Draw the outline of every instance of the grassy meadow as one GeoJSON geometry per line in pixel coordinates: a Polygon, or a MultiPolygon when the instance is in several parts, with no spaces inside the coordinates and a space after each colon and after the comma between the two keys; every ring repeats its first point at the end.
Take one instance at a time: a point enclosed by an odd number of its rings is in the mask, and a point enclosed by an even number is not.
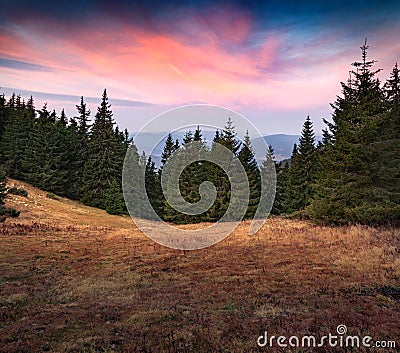
{"type": "MultiPolygon", "coordinates": [[[[103,211],[65,199],[52,196],[21,182],[9,179],[9,185],[25,188],[29,193],[28,197],[9,195],[7,204],[22,211],[19,218],[6,220],[0,227],[0,352],[178,352],[295,352],[318,351],[301,348],[258,348],[257,339],[265,330],[271,335],[299,336],[310,334],[321,336],[330,332],[335,333],[338,325],[345,324],[352,335],[368,335],[377,340],[396,340],[399,348],[400,316],[400,229],[360,226],[322,227],[307,222],[270,217],[256,236],[247,235],[248,222],[244,222],[222,242],[207,249],[183,252],[162,247],[147,239],[135,226],[129,217],[112,216],[103,211]]],[[[388,352],[397,350],[361,349],[352,351],[388,352]]],[[[338,348],[322,347],[321,352],[338,352],[338,348]]]]}

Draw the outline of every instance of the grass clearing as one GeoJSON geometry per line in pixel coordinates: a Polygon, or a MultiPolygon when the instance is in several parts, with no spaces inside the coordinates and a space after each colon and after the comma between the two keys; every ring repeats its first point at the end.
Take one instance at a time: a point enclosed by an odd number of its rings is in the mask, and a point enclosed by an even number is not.
{"type": "MultiPolygon", "coordinates": [[[[250,222],[244,222],[227,238],[211,248],[189,252],[168,249],[153,243],[138,231],[129,217],[110,216],[106,213],[60,197],[56,200],[45,197],[46,193],[20,182],[11,180],[9,185],[28,190],[28,197],[11,195],[7,202],[22,211],[19,219],[8,219],[0,228],[0,351],[5,352],[232,352],[258,352],[256,338],[265,331],[275,335],[334,334],[337,325],[345,323],[350,334],[369,335],[378,340],[390,339],[399,341],[400,313],[400,230],[393,228],[377,228],[354,226],[336,228],[316,226],[311,223],[271,217],[256,236],[246,234],[250,222]]],[[[379,352],[370,347],[369,352],[379,352]]]]}

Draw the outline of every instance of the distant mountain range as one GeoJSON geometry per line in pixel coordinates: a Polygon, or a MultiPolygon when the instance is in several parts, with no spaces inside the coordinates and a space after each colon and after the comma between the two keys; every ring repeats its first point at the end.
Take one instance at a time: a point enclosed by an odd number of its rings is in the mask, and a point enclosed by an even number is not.
{"type": "MultiPolygon", "coordinates": [[[[290,158],[292,153],[294,144],[299,142],[300,135],[272,134],[274,135],[269,135],[263,136],[263,138],[267,144],[272,146],[275,155],[275,159],[278,161],[284,160],[290,158]]],[[[262,143],[261,137],[252,140],[252,144],[256,152],[257,152],[259,144],[262,143]]],[[[318,135],[317,134],[316,139],[317,142],[322,140],[322,136],[318,135]]],[[[256,154],[256,159],[261,159],[265,156],[260,156],[256,154]]]]}
{"type": "MultiPolygon", "coordinates": [[[[274,150],[276,160],[279,161],[290,158],[293,149],[293,145],[298,142],[300,135],[273,134],[253,139],[252,142],[255,151],[260,150],[265,150],[261,147],[263,146],[262,137],[266,142],[267,144],[272,146],[274,150]]],[[[148,133],[146,132],[137,134],[135,133],[131,134],[140,153],[144,151],[147,156],[151,155],[157,166],[160,166],[161,156],[165,142],[168,133],[148,133]]],[[[208,143],[211,143],[214,137],[215,133],[214,131],[202,131],[203,136],[208,143]]],[[[171,134],[174,139],[178,139],[181,143],[185,133],[182,130],[171,134]]],[[[262,160],[265,156],[255,154],[258,161],[262,160]]],[[[317,141],[321,140],[322,136],[316,136],[317,141]]]]}

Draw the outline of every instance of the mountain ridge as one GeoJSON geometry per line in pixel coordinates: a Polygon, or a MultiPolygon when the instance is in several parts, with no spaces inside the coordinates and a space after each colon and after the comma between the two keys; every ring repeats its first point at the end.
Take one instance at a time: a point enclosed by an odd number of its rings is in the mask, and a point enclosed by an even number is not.
{"type": "MultiPolygon", "coordinates": [[[[264,136],[252,139],[253,148],[256,152],[256,160],[262,160],[265,156],[257,154],[257,150],[265,151],[265,144],[261,139],[263,138],[268,145],[271,145],[274,150],[276,161],[281,161],[290,158],[293,149],[293,145],[298,142],[300,135],[292,135],[280,133],[278,134],[264,135],[264,136]]],[[[146,156],[151,156],[156,165],[159,166],[161,159],[161,155],[168,132],[159,132],[151,133],[147,132],[141,133],[130,133],[138,149],[139,153],[145,152],[146,156]]],[[[214,131],[207,130],[202,132],[203,136],[208,143],[211,143],[215,133],[214,131]]],[[[182,131],[178,131],[171,133],[171,134],[174,139],[178,139],[181,143],[185,132],[182,131]]],[[[320,141],[323,137],[316,134],[316,141],[320,141]]]]}

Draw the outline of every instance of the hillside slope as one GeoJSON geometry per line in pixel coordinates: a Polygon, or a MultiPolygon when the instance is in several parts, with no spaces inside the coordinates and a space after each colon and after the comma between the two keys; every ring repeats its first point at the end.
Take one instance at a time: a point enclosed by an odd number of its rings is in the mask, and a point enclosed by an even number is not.
{"type": "Polygon", "coordinates": [[[7,186],[12,187],[23,188],[28,191],[28,197],[19,196],[10,194],[6,200],[6,204],[21,211],[20,217],[14,220],[10,219],[6,222],[29,223],[33,221],[64,226],[87,226],[110,227],[115,227],[123,229],[135,229],[134,225],[131,218],[109,215],[106,211],[84,205],[80,202],[74,201],[54,195],[48,193],[23,182],[12,179],[8,179],[7,186]]]}

